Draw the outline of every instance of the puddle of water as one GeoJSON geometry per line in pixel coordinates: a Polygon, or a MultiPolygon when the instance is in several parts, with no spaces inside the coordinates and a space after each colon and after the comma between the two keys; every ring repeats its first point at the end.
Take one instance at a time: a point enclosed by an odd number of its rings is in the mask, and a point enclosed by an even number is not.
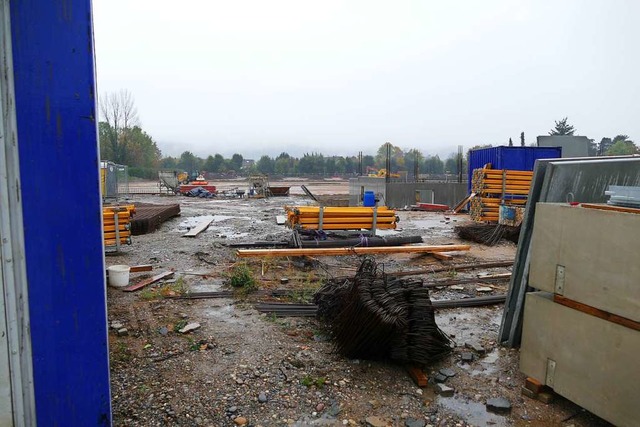
{"type": "Polygon", "coordinates": [[[190,217],[184,219],[176,226],[178,227],[172,231],[183,231],[189,228],[193,228],[194,227],[204,220],[210,220],[212,224],[231,219],[245,220],[249,220],[254,221],[249,217],[239,217],[227,215],[216,215],[202,215],[190,217]]]}
{"type": "Polygon", "coordinates": [[[420,220],[412,219],[405,222],[412,225],[416,228],[427,229],[443,229],[440,231],[450,231],[449,227],[445,227],[449,221],[446,221],[441,218],[432,218],[428,219],[418,219],[420,220]]]}
{"type": "Polygon", "coordinates": [[[495,348],[479,360],[479,366],[478,366],[470,372],[470,376],[476,376],[480,375],[489,376],[493,376],[499,371],[498,360],[500,356],[498,348],[495,348]]]}
{"type": "Polygon", "coordinates": [[[216,292],[222,290],[223,281],[219,279],[208,279],[207,282],[201,282],[195,283],[190,285],[189,289],[191,293],[202,292],[216,292]]]}
{"type": "Polygon", "coordinates": [[[502,416],[487,412],[485,404],[455,397],[439,397],[437,399],[437,403],[444,408],[462,418],[465,422],[475,426],[484,427],[482,426],[493,427],[503,427],[508,425],[508,420],[502,416]]]}
{"type": "Polygon", "coordinates": [[[223,306],[215,307],[210,307],[204,310],[203,311],[203,316],[208,319],[215,319],[216,321],[220,321],[228,323],[240,323],[238,318],[234,317],[235,311],[233,305],[227,305],[223,306]]]}

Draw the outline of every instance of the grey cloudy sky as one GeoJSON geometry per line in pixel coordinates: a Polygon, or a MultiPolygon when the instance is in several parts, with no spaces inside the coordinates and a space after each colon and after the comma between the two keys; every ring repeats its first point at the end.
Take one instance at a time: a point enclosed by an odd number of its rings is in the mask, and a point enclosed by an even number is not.
{"type": "Polygon", "coordinates": [[[640,0],[568,1],[348,1],[263,1],[234,1],[94,0],[94,12],[98,89],[101,94],[126,88],[133,94],[143,126],[166,155],[177,155],[188,149],[200,156],[219,153],[229,158],[236,151],[251,159],[286,151],[296,156],[313,151],[325,154],[357,155],[358,151],[373,153],[387,140],[404,149],[417,148],[425,154],[445,155],[456,150],[456,146],[517,141],[522,130],[529,144],[552,127],[555,121],[567,115],[580,134],[596,139],[624,132],[637,142],[640,138],[640,0]]]}

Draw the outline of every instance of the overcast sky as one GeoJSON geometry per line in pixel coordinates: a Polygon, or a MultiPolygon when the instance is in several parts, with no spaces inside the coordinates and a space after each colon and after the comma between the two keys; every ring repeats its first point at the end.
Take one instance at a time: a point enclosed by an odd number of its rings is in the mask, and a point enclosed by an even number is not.
{"type": "Polygon", "coordinates": [[[303,1],[237,1],[93,0],[98,84],[99,94],[126,89],[133,93],[143,128],[156,140],[164,155],[178,155],[187,149],[201,156],[218,153],[228,157],[237,152],[250,159],[286,151],[298,157],[306,152],[342,155],[373,154],[386,140],[404,149],[417,148],[425,154],[448,155],[459,145],[503,144],[525,132],[527,143],[535,142],[535,136],[547,134],[556,121],[567,115],[580,134],[596,139],[623,133],[640,142],[640,0],[528,1],[303,1]]]}

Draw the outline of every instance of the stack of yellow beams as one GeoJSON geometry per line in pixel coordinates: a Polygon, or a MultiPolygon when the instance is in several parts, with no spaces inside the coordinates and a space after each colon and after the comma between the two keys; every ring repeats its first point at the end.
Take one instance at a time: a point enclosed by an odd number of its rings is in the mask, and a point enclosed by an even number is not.
{"type": "Polygon", "coordinates": [[[302,207],[284,207],[287,214],[287,223],[289,227],[313,230],[342,230],[379,229],[395,229],[397,220],[395,211],[384,206],[378,207],[327,207],[306,206],[302,207]]]}
{"type": "Polygon", "coordinates": [[[135,211],[135,205],[124,205],[122,206],[104,206],[102,215],[104,239],[104,243],[105,247],[116,247],[116,227],[118,231],[120,239],[120,244],[131,244],[131,236],[130,227],[131,217],[135,211]],[[117,225],[116,222],[116,212],[117,214],[117,225]]]}
{"type": "Polygon", "coordinates": [[[470,218],[476,221],[487,222],[497,222],[499,218],[499,204],[503,204],[522,206],[526,204],[533,174],[533,172],[529,171],[501,170],[484,168],[474,169],[472,177],[472,191],[477,195],[470,201],[470,218]]]}

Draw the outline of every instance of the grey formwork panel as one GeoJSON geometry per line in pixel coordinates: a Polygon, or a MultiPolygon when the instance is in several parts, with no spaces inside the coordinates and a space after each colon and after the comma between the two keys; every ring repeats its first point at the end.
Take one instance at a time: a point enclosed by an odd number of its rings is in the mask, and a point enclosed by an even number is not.
{"type": "Polygon", "coordinates": [[[584,208],[558,204],[539,203],[536,208],[535,226],[532,240],[529,285],[539,290],[560,294],[567,298],[640,322],[640,214],[635,214],[584,208]]]}
{"type": "Polygon", "coordinates": [[[640,332],[590,315],[553,302],[552,295],[542,292],[535,292],[526,294],[522,343],[520,354],[520,371],[552,387],[557,393],[610,422],[621,427],[637,426],[640,419],[640,406],[637,401],[640,394],[640,370],[637,365],[640,352],[640,332]]]}
{"type": "Polygon", "coordinates": [[[536,164],[523,220],[512,274],[498,337],[500,342],[512,348],[520,344],[524,300],[528,285],[531,237],[534,226],[535,211],[537,202],[566,202],[568,198],[582,202],[600,203],[606,201],[605,192],[609,185],[640,186],[640,156],[619,156],[615,157],[600,157],[556,159],[538,159],[536,164]]]}

